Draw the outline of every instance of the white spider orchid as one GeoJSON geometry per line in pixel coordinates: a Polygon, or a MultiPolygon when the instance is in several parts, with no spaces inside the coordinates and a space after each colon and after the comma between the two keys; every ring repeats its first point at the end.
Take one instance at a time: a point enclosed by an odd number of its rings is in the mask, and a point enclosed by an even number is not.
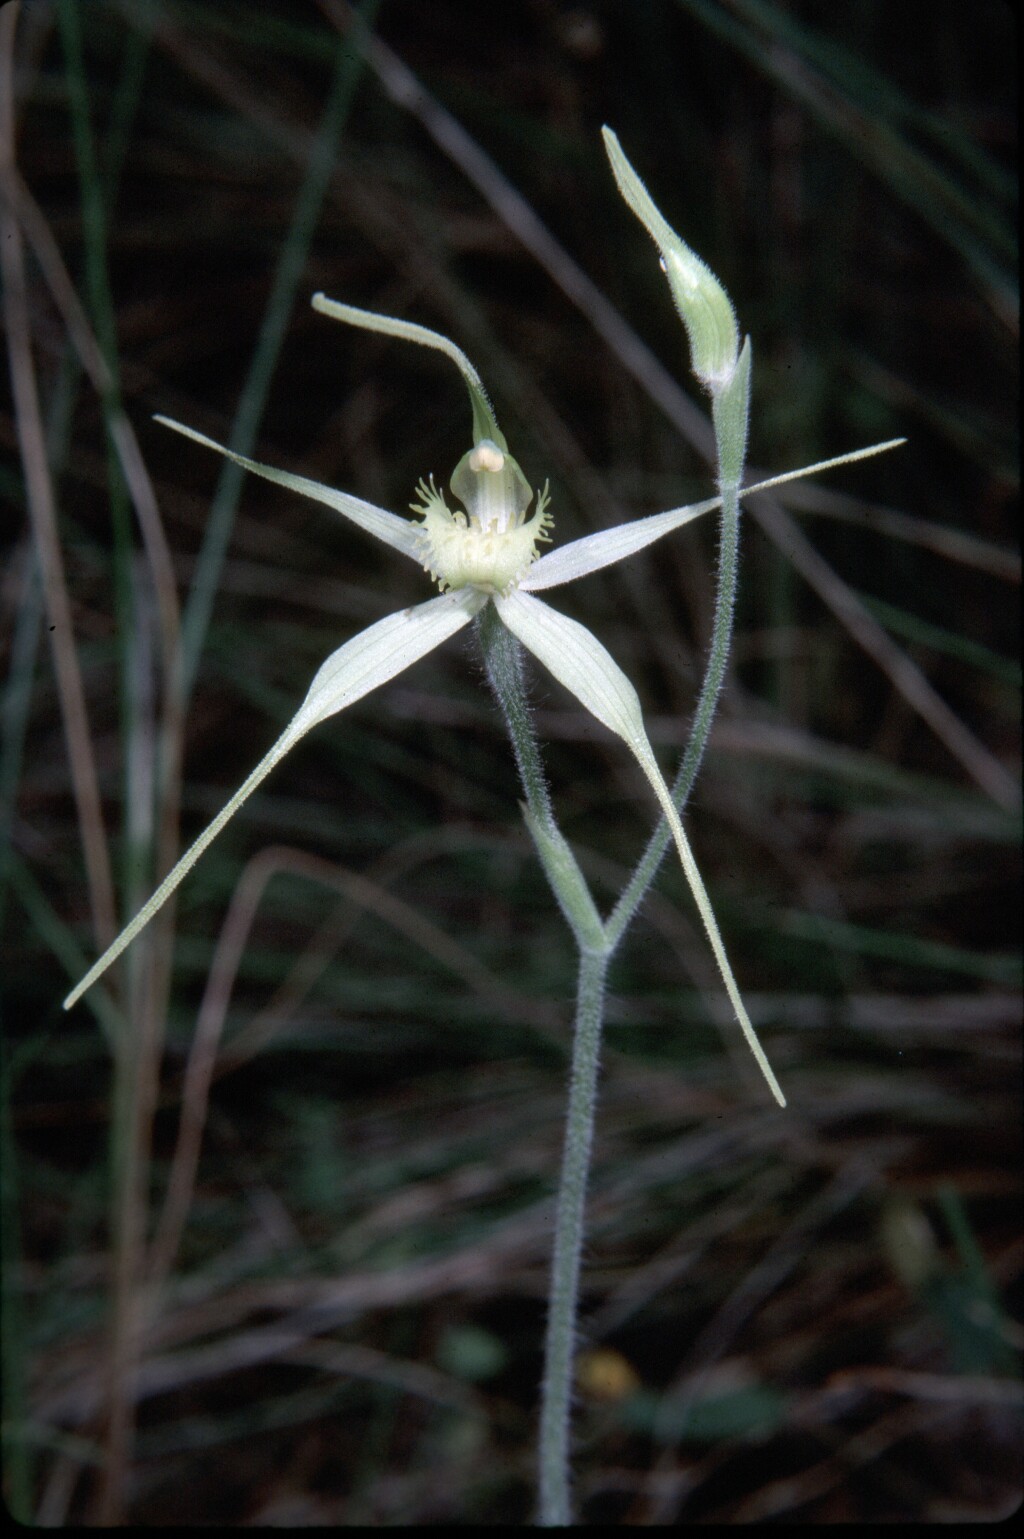
{"type": "MultiPolygon", "coordinates": [[[[718,497],[592,534],[542,556],[537,548],[551,526],[546,487],[528,518],[533,493],[501,433],[476,370],[455,343],[425,327],[349,307],[316,294],[313,308],[338,320],[439,349],[457,364],[470,392],[475,442],[456,468],[449,485],[463,509],[450,509],[431,478],[418,486],[417,523],[299,475],[269,467],[228,450],[197,431],[159,415],[155,420],[223,455],[250,472],[335,509],[358,526],[425,568],[440,585],[441,596],[382,618],[331,654],[319,669],[290,724],[224,807],[172,869],[137,915],[68,995],[64,1008],[73,1006],[153,917],[222,828],[280,760],[313,727],[394,678],[468,624],[490,602],[507,628],[601,724],[623,739],[636,758],[666,818],[737,1017],[776,1099],[785,1102],[744,1009],[697,865],[648,739],[636,690],[605,648],[584,626],[554,610],[534,595],[539,591],[572,581],[626,558],[721,503],[718,497]]],[[[858,456],[845,456],[747,488],[753,492],[858,456]]]]}

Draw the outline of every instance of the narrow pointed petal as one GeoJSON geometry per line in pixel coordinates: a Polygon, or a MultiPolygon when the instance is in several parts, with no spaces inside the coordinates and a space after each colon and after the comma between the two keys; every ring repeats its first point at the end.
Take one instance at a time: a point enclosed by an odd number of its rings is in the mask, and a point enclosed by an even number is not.
{"type": "Polygon", "coordinates": [[[502,621],[533,655],[608,729],[628,742],[639,734],[645,735],[639,698],[632,684],[604,647],[587,628],[521,591],[514,591],[506,597],[496,597],[494,601],[502,621]]]}
{"type": "Polygon", "coordinates": [[[328,658],[315,675],[303,703],[284,732],[219,813],[177,863],[136,916],[69,994],[63,1006],[69,1010],[125,949],[164,904],[222,828],[283,757],[313,726],[347,707],[416,662],[468,623],[487,599],[472,590],[460,590],[388,616],[344,644],[328,658]]]}
{"type": "Polygon", "coordinates": [[[262,464],[234,452],[199,432],[165,416],[156,414],[154,420],[222,455],[251,473],[332,508],[378,539],[422,565],[423,561],[422,534],[419,525],[340,490],[334,489],[308,478],[262,464]]]}
{"type": "Polygon", "coordinates": [[[688,522],[720,506],[722,498],[716,497],[688,507],[683,507],[629,522],[579,539],[543,555],[530,566],[519,586],[522,591],[534,592],[572,581],[627,558],[688,522]]]}
{"type": "Polygon", "coordinates": [[[291,725],[301,734],[389,681],[464,627],[487,602],[487,595],[473,588],[462,588],[392,614],[370,626],[332,653],[319,668],[291,725]]]}
{"type": "Polygon", "coordinates": [[[845,465],[877,455],[903,445],[908,441],[904,436],[884,441],[855,451],[851,451],[801,468],[777,475],[752,485],[741,487],[739,496],[744,497],[845,465]]]}
{"type": "MultiPolygon", "coordinates": [[[[653,515],[581,538],[545,554],[532,564],[519,585],[521,591],[535,592],[570,582],[629,557],[660,538],[696,518],[721,506],[721,497],[714,497],[695,504],[653,515]]],[[[744,497],[884,452],[907,442],[903,437],[838,456],[740,488],[740,496],[744,497]]]]}
{"type": "Polygon", "coordinates": [[[591,714],[627,743],[651,785],[668,822],[684,870],[733,1008],[752,1052],[779,1106],[785,1106],[785,1097],[761,1047],[740,996],[709,899],[680,820],[646,734],[640,702],[633,686],[600,642],[586,628],[521,591],[495,601],[501,619],[536,658],[578,699],[591,714]]]}

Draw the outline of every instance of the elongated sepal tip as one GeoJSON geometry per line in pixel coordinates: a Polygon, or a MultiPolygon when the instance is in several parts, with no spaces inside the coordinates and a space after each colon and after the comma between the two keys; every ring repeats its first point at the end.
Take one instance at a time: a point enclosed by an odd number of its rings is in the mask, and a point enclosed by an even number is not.
{"type": "Polygon", "coordinates": [[[450,358],[460,370],[469,393],[473,418],[474,445],[485,439],[495,442],[502,451],[507,450],[507,443],[499,428],[488,397],[478,373],[463,351],[449,338],[422,325],[368,311],[330,299],[320,291],[311,298],[312,308],[318,312],[352,326],[435,349],[450,358]]]}

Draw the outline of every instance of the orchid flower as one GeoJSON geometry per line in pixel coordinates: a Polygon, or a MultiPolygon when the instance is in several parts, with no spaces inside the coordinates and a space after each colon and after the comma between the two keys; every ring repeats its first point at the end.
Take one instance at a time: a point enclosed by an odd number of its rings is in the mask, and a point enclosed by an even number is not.
{"type": "MultiPolygon", "coordinates": [[[[721,503],[718,497],[616,526],[543,554],[537,548],[551,538],[547,486],[536,497],[500,430],[479,376],[466,355],[450,340],[426,327],[354,308],[317,294],[311,302],[317,311],[344,322],[437,349],[456,362],[469,391],[475,440],[452,474],[449,488],[460,507],[451,508],[432,477],[419,483],[415,522],[302,476],[267,466],[235,453],[193,429],[160,415],[154,419],[257,475],[328,506],[425,569],[440,587],[441,595],[381,619],[334,651],[320,667],[291,722],[220,812],[176,864],[135,917],[66,997],[68,1009],[93,985],[163,905],[218,833],[281,759],[310,730],[397,676],[471,622],[490,603],[509,632],[603,725],[625,742],[640,766],[665,817],[735,1013],[766,1080],[780,1105],[785,1101],[748,1018],[690,845],[648,738],[637,691],[599,640],[584,626],[548,606],[536,593],[576,580],[633,555],[721,503]]],[[[749,494],[861,456],[853,453],[746,488],[749,494]]]]}
{"type": "MultiPolygon", "coordinates": [[[[67,996],[68,1009],[92,986],[162,906],[222,828],[282,758],[311,729],[397,676],[467,625],[490,602],[504,625],[599,722],[622,739],[635,756],[666,818],[734,1010],[767,1081],[781,1104],[783,1098],[745,1011],[697,865],[648,738],[637,691],[599,640],[584,626],[552,608],[535,595],[625,559],[721,504],[718,497],[613,527],[541,555],[551,524],[546,486],[536,498],[500,430],[480,378],[467,356],[449,339],[422,326],[357,309],[316,294],[312,307],[338,320],[438,349],[456,363],[467,385],[472,406],[474,443],[453,472],[449,488],[461,507],[451,508],[431,477],[419,483],[415,522],[302,476],[267,466],[231,451],[195,430],[161,415],[154,419],[265,479],[326,505],[428,571],[441,589],[441,595],[381,619],[334,651],[320,667],[291,722],[220,812],[176,864],[137,915],[67,996]]],[[[747,488],[751,493],[851,458],[846,456],[747,488]]]]}

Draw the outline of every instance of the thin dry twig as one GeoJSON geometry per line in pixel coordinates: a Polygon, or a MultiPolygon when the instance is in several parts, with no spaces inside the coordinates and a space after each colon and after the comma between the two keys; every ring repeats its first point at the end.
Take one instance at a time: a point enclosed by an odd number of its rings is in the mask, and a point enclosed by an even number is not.
{"type": "MultiPolygon", "coordinates": [[[[179,1132],[168,1179],[166,1199],[152,1247],[148,1270],[149,1285],[159,1286],[173,1264],[192,1197],[211,1084],[232,989],[263,892],[274,875],[294,874],[341,892],[357,912],[370,912],[454,973],[482,997],[497,1004],[508,1017],[521,1025],[528,1014],[521,998],[512,994],[495,974],[437,926],[378,883],[320,857],[288,847],[271,845],[252,858],[235,888],[227,917],[221,931],[198,1015],[184,1077],[179,1132]]],[[[547,1029],[555,1026],[547,1011],[542,1011],[547,1029]]]]}
{"type": "Polygon", "coordinates": [[[730,1521],[739,1524],[762,1522],[804,1505],[849,1480],[853,1470],[877,1461],[894,1446],[914,1433],[933,1430],[961,1414],[958,1407],[940,1403],[917,1402],[902,1405],[879,1417],[863,1431],[847,1439],[838,1451],[794,1476],[781,1478],[766,1484],[743,1501],[730,1514],[730,1521]]]}
{"type": "MultiPolygon", "coordinates": [[[[117,932],[114,885],[82,680],[75,647],[72,615],[57,524],[56,500],[48,463],[32,350],[24,256],[20,229],[8,199],[0,210],[0,261],[4,282],[4,309],[13,394],[28,506],[40,569],[57,684],[84,855],[94,937],[98,949],[105,949],[117,932]]],[[[0,178],[8,188],[15,168],[15,128],[13,78],[14,43],[19,7],[15,3],[4,8],[0,23],[0,178]]]]}
{"type": "MultiPolygon", "coordinates": [[[[369,1269],[335,1278],[287,1279],[246,1286],[220,1296],[212,1306],[168,1311],[151,1319],[144,1358],[131,1389],[137,1402],[272,1360],[369,1311],[387,1310],[448,1295],[487,1295],[507,1288],[510,1274],[528,1264],[539,1265],[545,1253],[550,1225],[550,1202],[545,1198],[508,1218],[497,1221],[487,1233],[452,1254],[385,1269],[369,1269]],[[158,1356],[154,1350],[169,1338],[202,1343],[158,1356]],[[254,1312],[278,1313],[272,1322],[245,1330],[242,1325],[254,1312]],[[207,1340],[213,1332],[222,1332],[215,1341],[207,1340]]],[[[103,1373],[95,1352],[82,1353],[82,1367],[41,1389],[36,1413],[48,1421],[85,1424],[97,1413],[103,1392],[103,1373]]]]}
{"type": "MultiPolygon", "coordinates": [[[[171,868],[178,850],[180,797],[184,736],[184,702],[180,640],[180,609],[172,559],[152,483],[134,430],[124,410],[113,402],[111,373],[46,220],[14,165],[4,170],[0,187],[22,226],[80,360],[98,396],[107,403],[107,422],[112,443],[138,520],[151,573],[159,621],[163,675],[163,695],[158,784],[161,792],[157,827],[155,873],[158,878],[171,868]]],[[[152,1008],[162,1015],[170,976],[165,964],[153,960],[152,1008]]],[[[173,902],[159,919],[158,941],[153,944],[154,957],[166,958],[174,921],[173,902]]]]}
{"type": "MultiPolygon", "coordinates": [[[[127,1126],[122,1131],[123,1158],[114,1199],[114,1276],[106,1466],[98,1511],[106,1522],[118,1516],[131,1447],[133,1397],[127,1388],[137,1367],[137,1346],[141,1333],[138,1280],[144,1249],[150,1147],[169,983],[174,907],[167,908],[144,954],[146,965],[134,979],[129,1008],[134,1027],[117,1048],[127,1126]]],[[[161,639],[163,695],[159,751],[159,802],[155,846],[157,876],[171,867],[177,851],[184,715],[179,638],[179,607],[172,561],[153,489],[133,428],[116,398],[113,378],[47,222],[17,170],[12,155],[4,155],[2,189],[10,222],[23,228],[85,372],[103,402],[109,434],[138,520],[152,577],[161,639]]],[[[102,950],[116,932],[112,886],[110,934],[97,940],[102,950]]],[[[90,851],[83,832],[88,867],[90,851]]]]}
{"type": "MultiPolygon", "coordinates": [[[[792,1218],[754,1267],[748,1272],[693,1341],[672,1385],[665,1394],[665,1403],[671,1407],[673,1417],[682,1417],[700,1396],[714,1368],[746,1320],[803,1260],[808,1237],[820,1230],[824,1223],[859,1197],[866,1186],[878,1179],[878,1166],[871,1160],[856,1158],[846,1166],[792,1218]]],[[[645,1514],[644,1522],[655,1525],[672,1521],[672,1503],[665,1500],[663,1491],[645,1514]]],[[[673,1455],[666,1449],[653,1466],[657,1472],[668,1474],[673,1455]]]]}
{"type": "Polygon", "coordinates": [[[954,1403],[960,1405],[1005,1405],[1016,1406],[1024,1404],[1024,1386],[1017,1380],[982,1375],[929,1373],[878,1365],[845,1370],[830,1376],[828,1390],[864,1389],[899,1395],[915,1400],[954,1403]]]}
{"type": "Polygon", "coordinates": [[[932,551],[944,559],[979,570],[1006,581],[1020,584],[1023,564],[1018,552],[954,527],[859,499],[814,483],[792,483],[786,493],[786,502],[792,509],[841,522],[932,551]]]}
{"type": "MultiPolygon", "coordinates": [[[[113,390],[113,378],[46,219],[14,164],[2,167],[2,189],[30,245],[80,361],[98,396],[108,401],[113,390]]],[[[165,671],[171,669],[176,655],[179,608],[172,560],[153,487],[133,428],[122,408],[112,408],[109,415],[111,437],[138,521],[152,571],[160,622],[165,671]]]]}

